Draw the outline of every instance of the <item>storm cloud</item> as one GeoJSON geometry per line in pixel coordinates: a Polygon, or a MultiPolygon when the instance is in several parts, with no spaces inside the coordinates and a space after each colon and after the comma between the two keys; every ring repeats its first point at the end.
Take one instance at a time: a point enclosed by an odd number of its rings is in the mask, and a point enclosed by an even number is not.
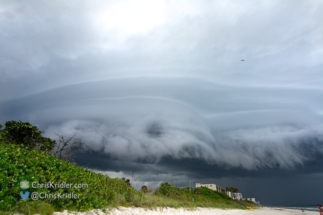
{"type": "Polygon", "coordinates": [[[200,158],[207,162],[230,167],[239,167],[250,169],[279,166],[283,168],[292,168],[311,159],[311,150],[300,150],[304,142],[318,151],[322,151],[322,145],[317,143],[322,141],[322,117],[310,108],[319,104],[319,99],[320,90],[303,90],[299,92],[294,89],[232,87],[196,79],[174,78],[138,78],[133,79],[105,81],[75,85],[56,89],[6,103],[4,113],[11,118],[17,114],[15,107],[24,107],[20,118],[43,123],[48,126],[44,134],[54,138],[57,132],[63,135],[75,135],[91,149],[96,150],[101,150],[118,158],[131,160],[146,159],[157,162],[164,156],[171,156],[177,159],[188,158],[200,158]]]}

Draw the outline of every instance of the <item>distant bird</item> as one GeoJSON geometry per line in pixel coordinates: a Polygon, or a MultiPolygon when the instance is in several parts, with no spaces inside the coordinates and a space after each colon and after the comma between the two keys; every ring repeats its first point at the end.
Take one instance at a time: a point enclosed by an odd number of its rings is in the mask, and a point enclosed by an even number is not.
{"type": "Polygon", "coordinates": [[[245,61],[243,58],[241,61],[245,61]]]}

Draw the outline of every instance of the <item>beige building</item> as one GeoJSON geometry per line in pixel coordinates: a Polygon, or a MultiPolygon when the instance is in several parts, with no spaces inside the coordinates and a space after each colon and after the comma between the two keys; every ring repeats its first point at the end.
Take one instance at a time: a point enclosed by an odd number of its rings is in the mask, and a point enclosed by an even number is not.
{"type": "Polygon", "coordinates": [[[234,198],[234,196],[232,192],[230,191],[226,191],[226,193],[229,197],[234,198]]]}
{"type": "Polygon", "coordinates": [[[240,193],[233,193],[233,197],[234,195],[233,199],[238,200],[243,200],[242,194],[240,193]]]}
{"type": "Polygon", "coordinates": [[[246,198],[246,200],[251,201],[255,203],[257,203],[255,198],[246,198]]]}
{"type": "MultiPolygon", "coordinates": [[[[243,200],[242,194],[240,193],[234,193],[230,191],[225,191],[225,189],[215,184],[206,184],[196,183],[196,188],[201,187],[206,187],[210,189],[218,192],[222,192],[229,196],[230,197],[236,200],[243,200]]],[[[255,198],[249,198],[253,200],[249,200],[255,202],[255,198]]]]}
{"type": "Polygon", "coordinates": [[[210,189],[215,191],[222,192],[223,188],[215,184],[206,184],[196,183],[196,188],[201,187],[206,187],[210,189]]]}

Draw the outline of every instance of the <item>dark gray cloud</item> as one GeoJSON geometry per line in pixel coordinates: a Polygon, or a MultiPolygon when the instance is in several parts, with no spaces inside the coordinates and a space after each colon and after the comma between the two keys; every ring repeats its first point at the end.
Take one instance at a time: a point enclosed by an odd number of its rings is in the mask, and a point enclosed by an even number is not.
{"type": "MultiPolygon", "coordinates": [[[[308,93],[299,94],[292,89],[288,90],[282,89],[280,95],[277,88],[271,89],[253,88],[253,91],[243,87],[230,87],[207,82],[195,79],[137,78],[79,84],[61,88],[5,103],[3,111],[8,119],[20,113],[20,117],[28,120],[41,122],[49,126],[44,133],[54,138],[55,131],[65,135],[75,134],[95,150],[101,149],[121,159],[124,158],[132,160],[149,158],[158,161],[162,156],[170,155],[176,158],[202,158],[207,162],[250,169],[279,166],[283,168],[291,168],[297,165],[301,165],[310,158],[310,155],[300,152],[299,147],[306,139],[315,138],[322,142],[322,117],[310,108],[318,102],[315,94],[319,94],[321,90],[309,90],[308,93]],[[309,100],[306,104],[297,105],[302,100],[309,100]],[[209,87],[204,89],[199,86],[209,87]],[[266,95],[263,99],[260,95],[266,95]]],[[[315,146],[318,150],[322,150],[321,146],[315,146]]]]}
{"type": "Polygon", "coordinates": [[[139,189],[144,184],[156,189],[160,183],[167,181],[178,186],[183,187],[193,186],[197,183],[217,183],[223,187],[230,186],[238,187],[245,197],[254,197],[267,205],[291,206],[300,204],[307,205],[311,205],[315,202],[319,201],[317,197],[323,191],[321,186],[318,186],[322,178],[322,156],[315,156],[315,159],[303,166],[295,169],[285,170],[278,168],[270,168],[250,171],[237,168],[225,169],[219,166],[207,164],[203,161],[195,159],[187,159],[175,160],[166,156],[158,165],[147,162],[136,162],[130,163],[111,159],[111,157],[95,152],[88,152],[85,154],[80,153],[77,157],[77,161],[84,166],[96,169],[96,171],[107,174],[113,177],[123,177],[130,178],[133,186],[139,189]],[[88,157],[85,161],[84,157],[88,157]]]}
{"type": "MultiPolygon", "coordinates": [[[[242,188],[243,193],[256,196],[271,204],[297,204],[305,201],[303,197],[289,198],[293,186],[299,187],[321,177],[320,163],[323,151],[323,99],[323,41],[322,34],[323,4],[315,1],[276,1],[184,2],[162,1],[144,1],[140,3],[110,1],[106,2],[71,1],[37,2],[0,1],[1,8],[0,13],[0,123],[13,119],[28,121],[42,129],[47,137],[57,138],[56,133],[67,136],[75,135],[85,146],[77,152],[77,163],[113,175],[130,177],[135,172],[136,187],[148,182],[154,186],[166,180],[180,186],[186,186],[187,181],[218,183],[228,186],[232,183],[242,188]],[[297,178],[296,182],[288,188],[284,199],[271,200],[265,193],[275,194],[272,188],[287,186],[285,180],[291,180],[297,178]],[[268,181],[268,177],[272,178],[271,185],[253,192],[249,185],[251,181],[257,188],[268,181]]],[[[318,194],[314,194],[313,201],[318,198],[318,194]]]]}

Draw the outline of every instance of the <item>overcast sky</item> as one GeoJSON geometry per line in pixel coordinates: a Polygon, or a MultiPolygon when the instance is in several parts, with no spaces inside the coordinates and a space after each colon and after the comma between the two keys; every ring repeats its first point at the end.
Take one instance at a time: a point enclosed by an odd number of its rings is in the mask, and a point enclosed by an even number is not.
{"type": "Polygon", "coordinates": [[[106,173],[112,177],[132,177],[132,183],[137,189],[144,184],[154,187],[165,181],[183,187],[200,183],[214,183],[223,186],[237,186],[245,197],[253,197],[267,205],[322,204],[323,151],[323,1],[259,1],[188,1],[138,0],[127,1],[0,1],[0,124],[10,120],[27,121],[39,127],[47,137],[57,138],[56,133],[67,137],[75,134],[84,147],[76,153],[76,160],[78,164],[106,173]]]}

